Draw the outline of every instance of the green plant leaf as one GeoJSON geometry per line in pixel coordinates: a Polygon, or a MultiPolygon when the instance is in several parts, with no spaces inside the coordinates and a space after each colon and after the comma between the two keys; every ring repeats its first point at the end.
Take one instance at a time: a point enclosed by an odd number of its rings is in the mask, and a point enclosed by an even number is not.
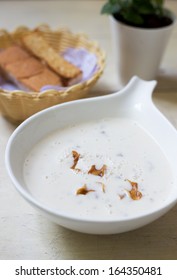
{"type": "Polygon", "coordinates": [[[160,17],[164,16],[166,14],[167,16],[167,12],[165,12],[165,8],[163,7],[164,3],[164,0],[108,0],[106,4],[103,7],[101,11],[102,14],[116,14],[118,15],[126,21],[133,24],[139,24],[137,25],[143,24],[144,20],[143,17],[149,15],[156,15],[160,17]]]}
{"type": "Polygon", "coordinates": [[[161,7],[162,8],[164,4],[164,0],[151,0],[151,2],[152,2],[154,6],[159,7],[161,7]]]}
{"type": "Polygon", "coordinates": [[[165,8],[163,10],[163,15],[172,19],[174,18],[174,17],[173,13],[169,10],[165,8]]]}
{"type": "Polygon", "coordinates": [[[131,11],[127,12],[122,12],[122,16],[125,20],[131,24],[134,23],[132,24],[140,25],[144,23],[143,17],[142,16],[131,11]]]}
{"type": "Polygon", "coordinates": [[[119,12],[121,7],[120,6],[118,3],[115,3],[113,6],[111,3],[107,3],[102,7],[101,14],[112,14],[117,13],[119,12]]]}

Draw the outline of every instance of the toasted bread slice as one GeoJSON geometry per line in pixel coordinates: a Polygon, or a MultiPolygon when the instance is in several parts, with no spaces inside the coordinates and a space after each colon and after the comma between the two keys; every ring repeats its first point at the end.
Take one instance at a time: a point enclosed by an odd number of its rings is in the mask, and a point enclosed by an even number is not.
{"type": "Polygon", "coordinates": [[[19,80],[25,87],[35,91],[40,91],[41,88],[46,85],[58,85],[62,86],[62,83],[60,77],[49,69],[45,68],[42,72],[38,74],[28,78],[23,79],[19,79],[19,80]]]}
{"type": "Polygon", "coordinates": [[[24,50],[20,47],[16,45],[15,45],[8,47],[8,48],[1,51],[0,54],[0,65],[3,66],[7,64],[19,61],[27,58],[31,56],[30,55],[26,50],[24,50]]]}
{"type": "Polygon", "coordinates": [[[31,57],[25,59],[14,63],[7,64],[5,67],[5,71],[9,73],[11,75],[17,78],[17,79],[22,78],[26,78],[38,74],[43,71],[44,67],[45,67],[40,61],[35,58],[31,57]]]}
{"type": "Polygon", "coordinates": [[[34,32],[24,36],[22,39],[22,42],[27,49],[29,51],[39,58],[46,62],[49,67],[62,77],[68,79],[72,79],[82,75],[82,73],[80,69],[67,61],[60,55],[47,43],[43,37],[36,32],[34,32]]]}
{"type": "Polygon", "coordinates": [[[51,70],[44,64],[25,50],[15,45],[8,48],[0,52],[0,69],[1,73],[4,77],[6,79],[12,82],[17,85],[19,89],[26,90],[30,90],[39,91],[43,86],[48,85],[58,85],[62,86],[63,85],[60,77],[56,73],[51,70]]]}

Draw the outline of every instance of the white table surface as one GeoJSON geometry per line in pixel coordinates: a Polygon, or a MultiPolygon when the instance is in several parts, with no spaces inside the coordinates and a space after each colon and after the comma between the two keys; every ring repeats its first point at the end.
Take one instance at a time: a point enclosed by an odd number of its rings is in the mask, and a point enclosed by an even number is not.
{"type": "MultiPolygon", "coordinates": [[[[117,235],[102,236],[82,234],[65,229],[49,221],[42,216],[25,201],[21,197],[16,191],[11,182],[5,170],[4,157],[5,148],[9,137],[16,127],[10,123],[0,115],[0,259],[68,259],[177,259],[177,206],[160,219],[140,229],[130,232],[117,235]]],[[[82,32],[86,33],[93,39],[97,40],[107,53],[107,60],[105,72],[99,81],[90,92],[90,96],[112,93],[118,90],[119,86],[117,80],[109,26],[109,21],[107,16],[100,16],[100,9],[105,1],[84,1],[64,0],[62,1],[0,1],[0,28],[4,28],[10,30],[14,30],[17,26],[22,25],[33,27],[42,23],[47,23],[53,28],[66,26],[74,32],[82,32]]],[[[176,25],[169,42],[162,63],[158,79],[158,85],[154,93],[154,101],[157,106],[177,129],[177,27],[176,25]]],[[[177,1],[168,1],[167,6],[177,14],[177,1]]]]}

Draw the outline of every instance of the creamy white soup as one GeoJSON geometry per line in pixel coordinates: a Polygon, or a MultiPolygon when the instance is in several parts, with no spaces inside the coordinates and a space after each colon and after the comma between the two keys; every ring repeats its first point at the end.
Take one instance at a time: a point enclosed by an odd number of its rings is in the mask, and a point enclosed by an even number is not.
{"type": "Polygon", "coordinates": [[[91,122],[78,124],[61,129],[49,135],[38,143],[34,147],[26,157],[24,165],[24,179],[27,187],[34,197],[49,208],[59,212],[81,218],[96,219],[115,219],[130,218],[150,212],[158,208],[169,196],[173,181],[169,163],[161,149],[151,136],[136,122],[129,119],[111,118],[91,122]]]}

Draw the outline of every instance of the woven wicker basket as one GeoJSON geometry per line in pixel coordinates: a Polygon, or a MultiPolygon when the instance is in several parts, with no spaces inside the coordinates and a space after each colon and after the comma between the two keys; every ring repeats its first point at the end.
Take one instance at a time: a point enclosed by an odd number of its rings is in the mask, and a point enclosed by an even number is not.
{"type": "MultiPolygon", "coordinates": [[[[98,71],[88,80],[69,87],[67,89],[58,91],[54,90],[47,90],[43,92],[26,92],[19,90],[11,91],[0,89],[0,110],[2,114],[12,122],[17,124],[21,122],[33,114],[41,110],[54,105],[65,102],[78,99],[84,97],[91,86],[93,86],[99,78],[103,72],[105,64],[105,54],[103,50],[101,50],[97,43],[89,40],[86,35],[82,34],[74,34],[67,30],[62,28],[57,30],[53,31],[46,25],[41,25],[34,30],[38,30],[53,47],[56,51],[64,51],[68,47],[72,47],[77,48],[82,47],[90,52],[94,53],[97,57],[98,71]]],[[[0,30],[0,48],[5,48],[11,45],[12,43],[17,42],[17,44],[23,34],[29,33],[33,31],[26,27],[19,27],[12,33],[10,33],[5,30],[0,30]]]]}

